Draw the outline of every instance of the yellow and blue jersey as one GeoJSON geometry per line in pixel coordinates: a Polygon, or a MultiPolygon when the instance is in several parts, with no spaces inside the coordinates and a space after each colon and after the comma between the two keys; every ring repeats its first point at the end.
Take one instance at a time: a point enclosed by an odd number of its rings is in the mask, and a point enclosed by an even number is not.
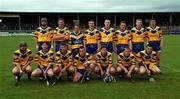
{"type": "Polygon", "coordinates": [[[96,29],[91,30],[87,29],[84,34],[85,44],[97,44],[98,43],[99,35],[99,31],[96,29]]]}
{"type": "Polygon", "coordinates": [[[45,53],[41,50],[37,52],[35,58],[36,63],[41,65],[45,67],[48,67],[51,63],[51,66],[54,62],[54,54],[52,50],[50,50],[46,53],[45,53]]]}
{"type": "Polygon", "coordinates": [[[96,56],[97,60],[97,63],[100,64],[101,67],[109,67],[107,66],[112,65],[112,53],[108,52],[107,52],[106,56],[103,56],[101,52],[98,52],[96,56]]]}
{"type": "Polygon", "coordinates": [[[147,27],[147,35],[148,41],[160,41],[162,37],[162,31],[160,27],[158,26],[157,25],[154,29],[150,27],[147,27]]]}
{"type": "Polygon", "coordinates": [[[66,66],[71,63],[72,63],[72,55],[70,51],[68,50],[66,54],[62,54],[61,51],[58,51],[56,54],[56,58],[55,58],[57,66],[58,65],[62,65],[66,66]]]}
{"type": "Polygon", "coordinates": [[[33,60],[32,51],[29,49],[27,49],[25,53],[21,53],[21,51],[19,50],[14,51],[13,58],[13,62],[16,66],[16,64],[22,65],[26,65],[28,61],[29,62],[31,63],[33,60]]]}
{"type": "Polygon", "coordinates": [[[70,40],[71,45],[71,49],[75,49],[80,47],[83,46],[84,42],[83,44],[84,40],[84,34],[81,32],[77,34],[73,32],[70,34],[71,42],[70,40]]]}
{"type": "Polygon", "coordinates": [[[154,51],[153,51],[149,54],[146,53],[146,50],[144,50],[140,52],[135,56],[137,56],[137,60],[140,64],[141,63],[145,65],[149,65],[152,69],[153,67],[154,66],[155,66],[157,59],[157,53],[154,51]]]}
{"type": "Polygon", "coordinates": [[[154,51],[159,52],[160,52],[161,48],[160,46],[162,37],[162,31],[159,26],[156,26],[154,29],[150,27],[147,27],[147,36],[146,34],[149,43],[153,48],[154,51]]]}
{"type": "Polygon", "coordinates": [[[85,36],[84,40],[87,53],[91,54],[95,54],[97,51],[98,47],[99,35],[99,31],[96,29],[91,30],[87,29],[84,34],[84,38],[85,36]]]}
{"type": "MultiPolygon", "coordinates": [[[[70,31],[69,30],[67,27],[61,28],[57,27],[54,31],[54,35],[58,36],[63,35],[69,36],[70,31]]],[[[62,42],[67,43],[69,43],[69,40],[59,40],[57,41],[56,42],[56,52],[60,50],[60,46],[62,42]]]]}
{"type": "Polygon", "coordinates": [[[132,45],[132,51],[133,53],[137,53],[143,50],[144,50],[144,43],[146,35],[146,29],[145,28],[141,28],[139,31],[135,26],[134,28],[132,28],[130,33],[132,45]]]}
{"type": "MultiPolygon", "coordinates": [[[[57,27],[56,29],[55,27],[54,34],[58,36],[62,34],[68,36],[69,36],[70,31],[69,30],[67,27],[61,28],[57,27]]],[[[63,40],[58,40],[61,41],[63,40]]]]}
{"type": "Polygon", "coordinates": [[[53,32],[51,27],[48,27],[44,29],[45,28],[39,27],[38,28],[35,32],[34,35],[35,39],[37,39],[37,42],[52,42],[53,38],[53,32]]]}
{"type": "Polygon", "coordinates": [[[131,39],[130,36],[130,34],[128,30],[123,31],[123,32],[119,30],[118,29],[115,33],[115,37],[114,40],[116,43],[117,44],[129,44],[129,40],[131,39]]]}
{"type": "Polygon", "coordinates": [[[131,29],[130,34],[132,43],[140,43],[145,41],[146,33],[146,29],[144,28],[142,28],[139,30],[135,27],[131,29]]]}
{"type": "Polygon", "coordinates": [[[120,53],[118,56],[118,63],[123,65],[124,67],[128,67],[132,65],[135,65],[136,64],[135,57],[131,52],[130,54],[127,58],[124,54],[125,53],[120,53]]]}
{"type": "Polygon", "coordinates": [[[84,57],[83,55],[83,57],[78,54],[74,57],[74,66],[78,69],[85,69],[84,63],[91,60],[91,54],[90,56],[87,52],[84,57]]]}
{"type": "Polygon", "coordinates": [[[104,27],[99,30],[100,31],[99,36],[100,36],[99,40],[100,38],[100,42],[105,42],[105,43],[109,42],[113,42],[113,39],[115,31],[113,28],[105,29],[104,27]]]}
{"type": "Polygon", "coordinates": [[[124,51],[125,47],[128,47],[129,46],[130,36],[129,31],[128,30],[122,31],[118,30],[115,32],[114,41],[116,44],[117,50],[117,54],[122,53],[124,51]]]}

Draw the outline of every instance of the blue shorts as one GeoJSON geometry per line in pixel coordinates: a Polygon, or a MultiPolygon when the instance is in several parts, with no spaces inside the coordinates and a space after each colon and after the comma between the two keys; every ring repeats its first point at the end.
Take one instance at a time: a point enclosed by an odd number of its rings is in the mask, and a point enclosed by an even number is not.
{"type": "Polygon", "coordinates": [[[77,69],[77,72],[81,74],[82,75],[84,75],[86,70],[84,69],[77,69]]]}
{"type": "MultiPolygon", "coordinates": [[[[38,51],[42,50],[42,44],[45,42],[38,42],[38,51]]],[[[48,44],[48,49],[52,48],[51,47],[51,43],[50,42],[46,42],[47,46],[48,44]]]]}
{"type": "Polygon", "coordinates": [[[86,52],[90,54],[96,54],[98,48],[98,44],[86,44],[86,52]]]}
{"type": "Polygon", "coordinates": [[[149,44],[154,48],[152,49],[156,52],[160,52],[161,50],[160,45],[160,41],[150,41],[149,44]]]}
{"type": "Polygon", "coordinates": [[[101,45],[105,45],[107,49],[107,51],[112,53],[113,51],[113,43],[111,42],[101,42],[101,45]]]}
{"type": "Polygon", "coordinates": [[[128,44],[119,44],[115,47],[117,47],[117,53],[118,55],[123,52],[126,47],[128,47],[128,44]]]}
{"type": "Polygon", "coordinates": [[[71,50],[73,57],[75,57],[79,52],[79,48],[76,48],[71,50]]]}
{"type": "Polygon", "coordinates": [[[133,53],[137,53],[144,50],[144,42],[140,42],[138,43],[132,43],[132,51],[133,53]]]}

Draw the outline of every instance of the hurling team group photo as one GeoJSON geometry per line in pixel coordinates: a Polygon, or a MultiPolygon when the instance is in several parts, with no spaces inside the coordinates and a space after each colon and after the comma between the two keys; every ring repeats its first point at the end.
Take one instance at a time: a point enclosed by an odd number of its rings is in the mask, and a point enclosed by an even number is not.
{"type": "Polygon", "coordinates": [[[180,0],[0,0],[0,99],[180,99],[180,0]]]}
{"type": "Polygon", "coordinates": [[[125,21],[120,21],[117,29],[111,28],[111,19],[105,19],[103,28],[98,29],[94,26],[96,24],[94,20],[90,20],[87,22],[88,26],[87,30],[82,31],[79,24],[74,24],[72,32],[65,26],[65,21],[62,17],[58,19],[58,24],[57,28],[52,28],[48,26],[48,19],[44,17],[41,20],[41,26],[37,28],[34,32],[34,40],[35,44],[36,52],[32,52],[28,47],[28,43],[25,40],[19,43],[19,49],[14,52],[13,56],[13,60],[14,68],[11,70],[16,80],[16,86],[20,82],[22,74],[27,74],[28,80],[33,80],[36,78],[43,80],[45,80],[47,85],[55,85],[58,81],[62,82],[62,77],[65,76],[70,81],[76,83],[82,83],[88,81],[94,81],[93,76],[96,79],[101,79],[106,83],[116,82],[116,78],[126,78],[133,83],[133,75],[140,75],[139,78],[140,79],[142,75],[146,75],[146,79],[151,82],[155,82],[154,76],[158,76],[161,72],[160,67],[160,56],[161,50],[163,43],[162,31],[160,27],[156,25],[156,19],[149,19],[149,27],[143,27],[143,19],[136,19],[135,23],[135,27],[129,30],[127,29],[127,25],[125,21]],[[35,61],[37,69],[32,69],[32,61],[35,61]],[[115,54],[118,58],[113,58],[115,54]],[[114,62],[115,59],[118,62],[114,62]]]}

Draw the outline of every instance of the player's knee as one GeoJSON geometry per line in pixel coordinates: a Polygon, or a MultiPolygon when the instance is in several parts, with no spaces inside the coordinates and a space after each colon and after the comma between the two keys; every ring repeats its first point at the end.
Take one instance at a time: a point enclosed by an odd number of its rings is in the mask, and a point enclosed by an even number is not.
{"type": "Polygon", "coordinates": [[[69,73],[73,74],[75,72],[75,68],[72,66],[71,65],[68,69],[69,73]]]}
{"type": "Polygon", "coordinates": [[[160,73],[160,70],[157,66],[153,71],[155,75],[156,75],[160,73]]]}
{"type": "Polygon", "coordinates": [[[139,71],[138,67],[135,67],[134,69],[134,73],[139,73],[139,71]]]}
{"type": "Polygon", "coordinates": [[[32,67],[31,66],[27,66],[25,70],[26,70],[27,73],[31,73],[32,71],[32,67]]]}
{"type": "Polygon", "coordinates": [[[144,66],[141,66],[139,70],[139,73],[142,74],[146,72],[146,68],[145,70],[144,66]]]}
{"type": "Polygon", "coordinates": [[[47,74],[49,77],[53,77],[54,75],[53,70],[52,72],[51,70],[47,72],[47,74]]]}
{"type": "Polygon", "coordinates": [[[16,67],[14,67],[12,71],[13,75],[16,75],[14,76],[19,75],[20,72],[18,68],[16,67]]]}
{"type": "Polygon", "coordinates": [[[31,75],[34,76],[39,76],[40,73],[36,70],[35,70],[33,71],[32,71],[31,75]]]}
{"type": "Polygon", "coordinates": [[[100,70],[98,66],[97,65],[94,69],[95,73],[99,73],[100,70]]]}
{"type": "Polygon", "coordinates": [[[73,82],[78,82],[79,81],[81,77],[79,73],[78,74],[77,72],[73,78],[73,82]]]}
{"type": "Polygon", "coordinates": [[[122,68],[118,66],[116,68],[117,73],[118,72],[122,72],[122,68]]]}
{"type": "Polygon", "coordinates": [[[116,71],[114,67],[110,67],[109,73],[112,74],[114,74],[116,71]]]}
{"type": "Polygon", "coordinates": [[[53,68],[53,71],[55,75],[58,75],[60,73],[61,69],[56,66],[56,67],[53,68]]]}
{"type": "Polygon", "coordinates": [[[91,69],[93,70],[95,66],[95,64],[93,63],[91,63],[90,66],[91,69]]]}

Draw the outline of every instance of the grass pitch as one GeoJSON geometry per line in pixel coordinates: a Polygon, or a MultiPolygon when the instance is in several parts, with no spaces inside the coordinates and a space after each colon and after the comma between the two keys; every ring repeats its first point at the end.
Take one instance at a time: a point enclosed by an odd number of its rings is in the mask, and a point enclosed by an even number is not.
{"type": "MultiPolygon", "coordinates": [[[[29,48],[35,53],[34,41],[33,37],[29,36],[20,36],[4,37],[0,37],[0,94],[0,99],[54,99],[54,98],[58,99],[62,98],[63,99],[121,99],[119,98],[126,99],[180,99],[180,35],[169,35],[164,37],[164,47],[162,51],[161,60],[161,69],[163,74],[158,76],[155,83],[151,83],[145,80],[135,79],[134,84],[125,79],[119,80],[115,83],[106,84],[101,80],[92,80],[83,84],[75,83],[70,82],[65,80],[60,82],[54,87],[47,87],[45,82],[35,79],[29,82],[26,75],[23,75],[20,86],[16,87],[14,85],[15,81],[14,77],[11,72],[13,67],[12,62],[12,55],[14,50],[18,49],[18,45],[20,41],[24,41],[28,42],[29,48]]],[[[33,68],[36,68],[36,66],[33,62],[33,68]]]]}

